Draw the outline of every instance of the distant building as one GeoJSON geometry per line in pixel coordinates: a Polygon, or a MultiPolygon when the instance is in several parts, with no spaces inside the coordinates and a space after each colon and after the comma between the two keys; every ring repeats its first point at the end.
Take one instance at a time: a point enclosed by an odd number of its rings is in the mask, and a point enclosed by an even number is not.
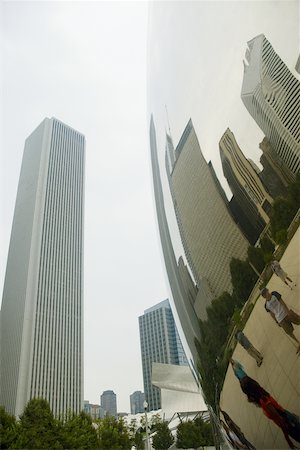
{"type": "Polygon", "coordinates": [[[300,169],[300,83],[294,76],[274,50],[272,46],[263,34],[261,34],[248,42],[248,48],[246,52],[246,60],[244,63],[244,74],[241,95],[242,100],[245,106],[265,135],[270,143],[274,151],[282,161],[293,179],[300,169]]]}
{"type": "Polygon", "coordinates": [[[84,412],[89,415],[92,419],[93,420],[100,419],[98,418],[103,418],[105,415],[105,413],[101,405],[95,404],[90,404],[89,401],[84,400],[84,412]]]}
{"type": "Polygon", "coordinates": [[[199,321],[195,309],[192,304],[193,302],[187,292],[187,286],[178,263],[173,247],[165,208],[165,204],[157,150],[156,131],[153,116],[151,116],[149,133],[150,137],[150,146],[153,181],[153,185],[157,216],[157,220],[165,266],[166,272],[168,279],[175,308],[179,319],[180,325],[187,343],[186,350],[188,354],[189,361],[197,360],[198,354],[195,342],[201,340],[199,321]]]}
{"type": "Polygon", "coordinates": [[[102,393],[101,398],[100,404],[104,411],[105,415],[114,416],[112,417],[117,417],[117,398],[115,393],[111,390],[107,390],[102,393]]]}
{"type": "Polygon", "coordinates": [[[135,414],[144,412],[144,408],[143,404],[145,400],[145,395],[143,392],[139,391],[136,391],[130,395],[130,406],[131,414],[135,414]]]}
{"type": "Polygon", "coordinates": [[[230,269],[230,262],[233,257],[245,260],[247,254],[248,242],[240,229],[234,221],[228,207],[228,201],[216,177],[212,165],[207,163],[204,158],[191,120],[190,119],[175,150],[175,162],[170,166],[171,157],[166,156],[166,167],[177,221],[182,243],[188,263],[198,287],[200,287],[204,279],[211,295],[205,306],[209,305],[212,299],[220,295],[225,291],[232,292],[230,269]]]}
{"type": "Polygon", "coordinates": [[[185,355],[176,327],[170,305],[168,300],[165,300],[144,311],[143,315],[139,317],[140,342],[141,348],[142,363],[144,386],[145,398],[148,404],[148,411],[160,409],[161,405],[160,390],[152,385],[151,379],[152,367],[152,362],[158,362],[179,365],[186,365],[187,361],[185,355]]]}
{"type": "Polygon", "coordinates": [[[33,398],[45,398],[49,403],[53,413],[56,417],[70,412],[79,413],[83,406],[83,243],[84,193],[85,137],[75,130],[54,118],[45,118],[26,140],[16,201],[4,284],[1,314],[0,395],[0,402],[11,415],[20,416],[27,402],[33,398]]]}
{"type": "Polygon", "coordinates": [[[235,212],[240,226],[250,242],[254,245],[265,227],[269,220],[273,199],[266,190],[257,172],[257,168],[244,155],[237,143],[234,135],[228,127],[223,135],[219,143],[220,154],[224,176],[227,180],[229,186],[237,204],[235,209],[233,209],[233,215],[235,212]],[[239,216],[239,211],[243,213],[239,216]]]}

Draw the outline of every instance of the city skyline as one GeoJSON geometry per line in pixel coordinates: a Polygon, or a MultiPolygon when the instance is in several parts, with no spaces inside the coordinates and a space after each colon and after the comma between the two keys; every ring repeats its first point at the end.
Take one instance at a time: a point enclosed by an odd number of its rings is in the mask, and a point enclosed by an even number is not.
{"type": "MultiPolygon", "coordinates": [[[[86,135],[85,304],[85,398],[98,404],[99,392],[111,388],[117,393],[121,411],[129,411],[129,394],[142,388],[142,371],[140,361],[137,317],[155,301],[168,297],[154,211],[148,137],[149,124],[144,113],[146,105],[147,3],[111,2],[2,2],[2,87],[2,169],[1,228],[2,232],[1,285],[3,281],[24,139],[43,118],[55,116],[86,135]],[[125,380],[119,376],[129,362],[131,375],[125,380]],[[111,357],[118,354],[118,361],[111,357]]],[[[299,57],[297,14],[299,7],[296,1],[280,2],[263,2],[157,2],[156,7],[166,8],[171,5],[169,23],[174,31],[172,46],[178,50],[177,58],[159,61],[159,87],[168,94],[161,97],[168,108],[172,135],[176,143],[188,118],[192,117],[205,159],[218,159],[218,140],[229,125],[246,156],[259,160],[258,144],[263,138],[239,99],[243,69],[242,64],[248,40],[263,32],[291,71],[299,57]],[[175,99],[167,75],[168,69],[180,77],[183,70],[189,70],[188,59],[191,48],[184,45],[182,33],[192,37],[193,47],[199,57],[196,63],[197,84],[192,84],[175,99]],[[186,110],[185,98],[193,98],[192,109],[186,110]],[[214,88],[205,89],[214,79],[214,88]],[[181,113],[175,120],[173,110],[181,113]],[[196,15],[192,10],[191,4],[199,11],[196,15]],[[178,70],[178,60],[183,62],[178,70]]],[[[159,41],[166,47],[170,41],[162,35],[171,32],[166,25],[158,28],[159,41]]],[[[166,123],[164,107],[162,118],[158,123],[166,123]]],[[[220,163],[215,168],[219,176],[222,167],[220,163]]],[[[166,143],[158,141],[159,148],[166,143]]]]}

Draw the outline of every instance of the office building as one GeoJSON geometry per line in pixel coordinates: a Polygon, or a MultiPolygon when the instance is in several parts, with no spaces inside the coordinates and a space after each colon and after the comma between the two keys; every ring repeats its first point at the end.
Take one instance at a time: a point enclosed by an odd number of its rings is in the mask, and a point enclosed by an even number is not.
{"type": "Polygon", "coordinates": [[[143,315],[139,317],[139,325],[142,363],[144,386],[145,398],[148,404],[148,411],[160,409],[161,405],[160,392],[158,388],[153,386],[151,381],[152,367],[152,362],[159,362],[169,364],[186,365],[187,361],[185,355],[178,333],[168,299],[165,300],[144,311],[143,315]]]}
{"type": "Polygon", "coordinates": [[[175,150],[176,159],[174,165],[167,164],[168,177],[176,216],[181,239],[187,260],[197,285],[201,287],[201,280],[205,279],[211,293],[213,297],[217,297],[225,291],[232,292],[230,269],[231,258],[246,259],[247,250],[249,243],[233,219],[230,213],[226,196],[220,192],[221,187],[216,178],[212,166],[205,161],[191,119],[185,129],[175,150]]]}
{"type": "Polygon", "coordinates": [[[260,161],[263,167],[260,177],[266,187],[274,199],[275,197],[281,196],[285,197],[287,194],[287,187],[292,180],[290,173],[285,167],[285,166],[274,150],[272,148],[269,142],[265,136],[262,141],[259,145],[259,147],[263,152],[260,158],[260,161]]]}
{"type": "Polygon", "coordinates": [[[265,135],[276,153],[289,172],[293,179],[300,170],[300,83],[294,76],[274,50],[271,45],[263,34],[261,34],[248,42],[248,48],[246,52],[246,60],[244,63],[244,74],[242,86],[241,97],[245,106],[265,135]]]}
{"type": "Polygon", "coordinates": [[[144,411],[144,406],[143,404],[145,400],[145,394],[142,392],[140,391],[136,391],[130,395],[130,406],[131,414],[134,415],[138,413],[143,413],[144,411]]]}
{"type": "Polygon", "coordinates": [[[19,416],[30,399],[40,397],[48,401],[53,412],[57,416],[72,411],[79,413],[83,407],[83,322],[82,318],[83,300],[83,221],[85,141],[84,136],[58,120],[46,118],[26,140],[15,207],[4,286],[1,316],[1,403],[9,413],[19,416]]]}
{"type": "Polygon", "coordinates": [[[101,406],[103,409],[106,416],[110,416],[117,417],[117,398],[115,393],[111,390],[107,390],[102,393],[102,394],[100,398],[100,402],[101,406]]]}
{"type": "Polygon", "coordinates": [[[239,209],[242,211],[243,215],[239,218],[239,214],[237,214],[239,224],[249,241],[254,245],[265,227],[269,222],[269,216],[271,212],[271,206],[273,199],[266,190],[258,174],[256,167],[245,156],[238,145],[234,135],[228,128],[223,135],[219,143],[220,155],[222,164],[223,172],[239,209]],[[242,220],[244,216],[247,220],[242,220]]]}
{"type": "Polygon", "coordinates": [[[105,417],[105,413],[101,405],[96,404],[92,404],[85,400],[84,403],[84,412],[89,415],[92,419],[94,421],[100,418],[101,418],[105,417]]]}
{"type": "Polygon", "coordinates": [[[190,363],[190,366],[194,371],[193,366],[198,357],[198,352],[194,341],[200,341],[201,337],[199,323],[196,311],[191,302],[187,290],[186,282],[184,280],[186,276],[182,276],[181,264],[177,262],[171,238],[165,205],[163,188],[158,157],[156,134],[155,126],[153,116],[151,116],[149,133],[150,135],[150,146],[153,181],[153,188],[156,208],[158,229],[160,237],[163,256],[165,265],[166,273],[169,281],[170,291],[179,322],[178,325],[182,331],[185,339],[184,343],[185,345],[184,349],[190,363]]]}

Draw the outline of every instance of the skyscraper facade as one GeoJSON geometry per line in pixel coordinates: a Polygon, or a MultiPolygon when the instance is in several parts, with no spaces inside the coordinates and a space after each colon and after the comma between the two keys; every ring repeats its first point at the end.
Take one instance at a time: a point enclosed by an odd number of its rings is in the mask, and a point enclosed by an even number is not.
{"type": "Polygon", "coordinates": [[[139,317],[139,324],[142,363],[145,398],[148,404],[149,411],[159,409],[161,405],[160,390],[152,385],[151,381],[152,367],[152,362],[159,362],[169,364],[186,365],[187,361],[185,355],[178,333],[170,306],[169,301],[165,300],[144,311],[143,315],[139,317]]]}
{"type": "Polygon", "coordinates": [[[269,223],[269,217],[271,210],[271,206],[273,199],[266,190],[257,172],[251,163],[244,155],[237,143],[234,135],[229,128],[223,135],[219,143],[220,153],[223,170],[224,175],[227,181],[235,199],[246,220],[240,220],[239,223],[250,242],[254,245],[267,223],[269,223]]]}
{"type": "Polygon", "coordinates": [[[167,169],[171,193],[179,229],[186,257],[198,286],[201,286],[201,279],[205,279],[214,297],[221,295],[225,291],[232,292],[230,269],[230,262],[232,258],[245,259],[247,254],[248,241],[234,221],[229,211],[228,204],[225,194],[220,194],[221,186],[216,181],[214,172],[210,164],[205,161],[191,119],[185,129],[175,150],[175,162],[173,166],[167,164],[167,169]]]}
{"type": "Polygon", "coordinates": [[[107,390],[102,393],[102,394],[100,398],[100,403],[106,415],[117,417],[117,399],[116,395],[113,390],[107,390]]]}
{"type": "Polygon", "coordinates": [[[196,309],[193,304],[194,300],[190,301],[190,296],[187,289],[186,276],[182,273],[186,271],[181,269],[180,256],[178,264],[177,262],[171,236],[166,212],[162,182],[159,165],[156,132],[153,116],[151,115],[149,135],[150,135],[150,141],[151,159],[153,179],[153,187],[156,207],[158,228],[160,236],[166,271],[169,281],[170,291],[179,320],[179,325],[183,332],[186,341],[185,352],[190,362],[197,360],[197,350],[195,342],[201,339],[199,324],[196,309]]]}
{"type": "Polygon", "coordinates": [[[49,401],[53,413],[57,416],[65,413],[69,410],[79,412],[83,406],[83,323],[82,319],[83,297],[83,228],[85,141],[84,136],[58,120],[46,118],[26,140],[16,201],[5,277],[1,315],[1,403],[10,413],[20,416],[28,399],[41,397],[49,401]]]}
{"type": "Polygon", "coordinates": [[[247,109],[264,133],[273,148],[293,177],[300,171],[300,83],[293,75],[275,51],[270,43],[262,33],[249,41],[244,64],[244,73],[241,96],[243,102],[247,109]]]}
{"type": "Polygon", "coordinates": [[[130,406],[131,414],[135,414],[144,412],[144,406],[143,404],[145,400],[145,395],[143,392],[139,391],[136,391],[130,395],[130,406]]]}

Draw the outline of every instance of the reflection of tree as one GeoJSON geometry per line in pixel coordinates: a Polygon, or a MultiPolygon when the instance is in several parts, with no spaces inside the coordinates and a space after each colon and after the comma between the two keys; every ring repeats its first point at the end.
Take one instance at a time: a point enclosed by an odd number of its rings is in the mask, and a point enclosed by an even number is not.
{"type": "Polygon", "coordinates": [[[257,276],[247,261],[243,261],[233,258],[230,264],[231,277],[233,288],[233,295],[226,292],[212,301],[211,305],[206,309],[207,313],[207,318],[204,322],[200,320],[201,341],[196,341],[196,344],[199,356],[198,368],[201,376],[201,384],[206,402],[210,404],[217,414],[220,393],[222,388],[228,364],[229,355],[230,350],[227,350],[227,342],[235,324],[235,318],[248,298],[257,280],[257,276]]]}
{"type": "Polygon", "coordinates": [[[295,182],[291,183],[287,188],[288,194],[286,198],[280,197],[276,198],[272,206],[272,209],[270,222],[272,235],[275,240],[278,244],[284,244],[287,239],[287,230],[296,213],[300,206],[300,173],[298,173],[295,182]]]}

